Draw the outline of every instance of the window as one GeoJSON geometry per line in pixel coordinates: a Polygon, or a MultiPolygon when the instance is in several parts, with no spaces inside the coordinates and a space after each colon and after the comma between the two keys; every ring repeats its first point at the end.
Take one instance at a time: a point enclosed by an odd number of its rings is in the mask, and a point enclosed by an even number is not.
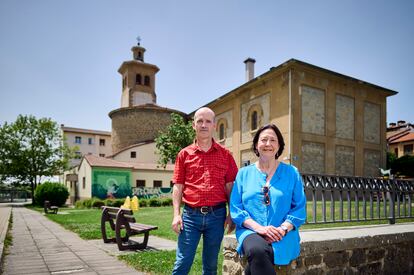
{"type": "Polygon", "coordinates": [[[225,138],[225,134],[224,123],[221,123],[219,126],[219,140],[223,140],[225,138]]]}
{"type": "Polygon", "coordinates": [[[398,148],[394,148],[394,152],[397,159],[398,157],[398,148]]]}
{"type": "Polygon", "coordinates": [[[75,143],[77,144],[81,144],[81,137],[79,136],[75,136],[75,143]]]}
{"type": "Polygon", "coordinates": [[[136,187],[145,187],[145,180],[136,180],[136,187]]]}
{"type": "Polygon", "coordinates": [[[99,154],[100,157],[105,157],[105,154],[99,154]]]}
{"type": "Polygon", "coordinates": [[[88,138],[88,144],[91,145],[93,144],[93,138],[88,138]]]}
{"type": "Polygon", "coordinates": [[[162,187],[162,181],[158,180],[154,180],[153,183],[153,187],[162,187]]]}
{"type": "Polygon", "coordinates": [[[105,146],[105,139],[100,139],[99,142],[100,146],[105,146]]]}
{"type": "Polygon", "coordinates": [[[86,179],[84,176],[82,179],[82,186],[84,190],[86,186],[86,179]]]}
{"type": "Polygon", "coordinates": [[[170,187],[173,187],[174,184],[173,181],[170,181],[170,187]]]}
{"type": "Polygon", "coordinates": [[[141,85],[142,83],[142,79],[141,74],[137,74],[136,77],[136,85],[141,85]]]}
{"type": "Polygon", "coordinates": [[[410,145],[404,145],[403,147],[404,155],[412,155],[413,153],[413,144],[408,144],[410,145]]]}
{"type": "Polygon", "coordinates": [[[150,86],[150,77],[149,76],[145,76],[144,79],[144,85],[146,86],[150,86]]]}
{"type": "Polygon", "coordinates": [[[258,116],[257,111],[253,111],[251,117],[251,130],[256,130],[258,127],[258,116]]]}
{"type": "Polygon", "coordinates": [[[132,158],[136,158],[136,151],[131,151],[130,154],[131,159],[132,158]]]}
{"type": "Polygon", "coordinates": [[[123,83],[123,88],[124,90],[127,84],[127,80],[126,75],[123,79],[122,85],[123,83]]]}

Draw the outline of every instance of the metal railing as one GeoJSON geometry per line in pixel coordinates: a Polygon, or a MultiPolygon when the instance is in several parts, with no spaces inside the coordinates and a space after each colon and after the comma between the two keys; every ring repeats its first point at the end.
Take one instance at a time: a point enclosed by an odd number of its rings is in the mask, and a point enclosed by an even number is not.
{"type": "Polygon", "coordinates": [[[0,189],[0,202],[27,202],[28,198],[32,197],[30,196],[32,195],[28,192],[23,190],[5,189],[0,189]]]}
{"type": "Polygon", "coordinates": [[[307,206],[312,208],[307,210],[307,223],[311,224],[328,223],[353,222],[353,221],[388,220],[390,224],[394,224],[396,219],[413,218],[414,181],[406,180],[389,180],[373,178],[349,177],[303,174],[302,178],[308,202],[307,206]]]}

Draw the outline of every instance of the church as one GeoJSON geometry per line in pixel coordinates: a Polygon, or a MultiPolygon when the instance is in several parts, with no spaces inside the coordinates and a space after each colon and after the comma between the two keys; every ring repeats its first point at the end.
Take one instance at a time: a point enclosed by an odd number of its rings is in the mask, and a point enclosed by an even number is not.
{"type": "MultiPolygon", "coordinates": [[[[256,157],[250,148],[254,134],[263,124],[274,123],[279,127],[285,140],[285,149],[280,159],[297,167],[303,173],[374,177],[379,175],[379,168],[385,168],[386,158],[386,98],[398,92],[345,75],[294,59],[289,60],[258,76],[254,75],[254,59],[248,58],[244,61],[246,69],[246,82],[204,106],[211,108],[216,114],[216,141],[229,149],[232,153],[239,167],[255,162],[256,157]]],[[[122,63],[118,71],[122,77],[121,107],[108,113],[112,123],[111,139],[112,153],[104,157],[80,152],[83,156],[79,164],[66,174],[66,184],[70,190],[72,201],[95,196],[103,198],[121,194],[132,187],[170,187],[173,168],[172,164],[163,169],[157,166],[158,160],[154,140],[158,133],[170,124],[170,113],[177,113],[190,120],[195,111],[189,114],[156,105],[157,96],[155,91],[157,66],[144,61],[145,49],[139,43],[131,49],[133,59],[122,63]]]]}

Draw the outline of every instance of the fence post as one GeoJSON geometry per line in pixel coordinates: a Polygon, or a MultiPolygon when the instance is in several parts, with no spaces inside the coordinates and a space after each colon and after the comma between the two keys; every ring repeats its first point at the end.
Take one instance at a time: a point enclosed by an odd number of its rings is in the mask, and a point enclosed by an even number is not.
{"type": "Polygon", "coordinates": [[[390,188],[389,193],[388,191],[388,196],[390,199],[390,211],[389,224],[395,224],[396,217],[395,216],[395,194],[396,196],[395,187],[395,181],[389,179],[388,181],[390,188]]]}

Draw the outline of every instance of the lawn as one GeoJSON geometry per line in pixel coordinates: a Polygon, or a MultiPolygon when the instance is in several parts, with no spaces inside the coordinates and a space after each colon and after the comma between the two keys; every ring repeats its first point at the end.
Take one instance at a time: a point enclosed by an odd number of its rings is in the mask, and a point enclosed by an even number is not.
{"type": "MultiPolygon", "coordinates": [[[[60,224],[67,229],[76,233],[83,239],[101,239],[100,224],[101,210],[97,209],[82,209],[62,208],[58,210],[61,214],[57,215],[49,214],[48,218],[60,224]]],[[[172,269],[175,258],[175,251],[163,251],[149,252],[142,252],[125,255],[118,257],[138,270],[148,272],[152,274],[170,274],[172,269]]],[[[172,207],[145,207],[134,213],[134,215],[139,223],[158,225],[158,230],[151,231],[151,235],[154,235],[171,240],[176,241],[178,236],[171,230],[172,212],[172,207]]],[[[372,221],[354,222],[319,224],[306,224],[302,226],[303,229],[320,228],[361,225],[389,223],[386,220],[376,220],[372,221]]],[[[202,274],[201,253],[202,242],[200,243],[197,252],[192,269],[190,274],[202,274]]],[[[322,220],[321,209],[321,204],[317,205],[317,221],[322,220]]],[[[223,256],[220,252],[219,259],[219,274],[221,274],[223,256]]],[[[311,217],[312,205],[308,202],[307,209],[308,217],[311,217]]],[[[338,217],[339,206],[335,206],[335,216],[338,217]]],[[[396,220],[398,222],[413,221],[411,219],[396,220]]],[[[344,218],[347,218],[346,211],[344,209],[344,218]]],[[[35,208],[39,211],[43,211],[43,208],[35,208]]],[[[329,213],[329,203],[327,203],[327,210],[329,213]]]]}

